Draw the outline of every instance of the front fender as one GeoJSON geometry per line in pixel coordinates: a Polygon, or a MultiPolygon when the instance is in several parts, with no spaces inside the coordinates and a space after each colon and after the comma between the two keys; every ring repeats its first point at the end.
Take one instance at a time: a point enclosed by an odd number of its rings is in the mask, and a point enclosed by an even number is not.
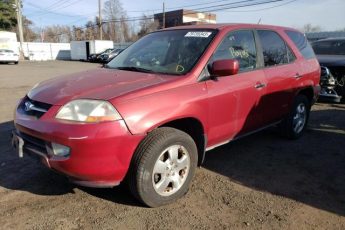
{"type": "Polygon", "coordinates": [[[116,107],[124,119],[130,132],[135,135],[148,133],[157,127],[171,121],[187,117],[191,117],[199,120],[203,125],[206,132],[207,128],[208,112],[207,93],[207,89],[204,82],[195,83],[179,87],[131,99],[116,104],[116,107]]]}

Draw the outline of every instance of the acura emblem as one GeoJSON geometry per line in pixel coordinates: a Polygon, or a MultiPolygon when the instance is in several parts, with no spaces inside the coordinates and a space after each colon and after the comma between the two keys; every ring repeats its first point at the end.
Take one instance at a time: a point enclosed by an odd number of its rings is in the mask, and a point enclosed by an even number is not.
{"type": "Polygon", "coordinates": [[[24,109],[26,110],[24,111],[28,111],[27,112],[31,110],[32,110],[33,106],[34,108],[34,103],[33,105],[30,101],[26,101],[24,105],[25,105],[24,109]]]}

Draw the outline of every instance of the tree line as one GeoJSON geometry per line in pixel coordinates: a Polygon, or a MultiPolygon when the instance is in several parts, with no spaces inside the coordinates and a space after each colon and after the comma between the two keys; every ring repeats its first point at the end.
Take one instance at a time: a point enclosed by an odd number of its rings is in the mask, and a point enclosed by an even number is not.
{"type": "MultiPolygon", "coordinates": [[[[32,21],[23,14],[23,28],[24,40],[27,42],[69,42],[73,40],[95,40],[100,39],[100,30],[102,28],[103,40],[111,40],[115,42],[131,42],[150,32],[154,31],[158,29],[158,23],[151,18],[143,14],[138,24],[136,22],[128,20],[128,16],[121,3],[120,0],[108,0],[103,3],[102,14],[103,22],[100,27],[100,19],[96,16],[94,20],[90,20],[83,26],[71,25],[52,25],[41,28],[36,27],[32,21]]],[[[0,30],[18,32],[15,5],[15,0],[0,0],[0,30]]]]}
{"type": "MultiPolygon", "coordinates": [[[[28,42],[37,42],[41,41],[46,42],[69,42],[73,40],[95,40],[100,39],[100,28],[102,29],[104,40],[111,40],[115,42],[129,42],[134,41],[148,33],[158,29],[158,22],[155,22],[151,17],[144,15],[137,22],[129,19],[127,13],[124,9],[120,0],[106,0],[103,5],[102,12],[103,22],[101,26],[99,18],[96,16],[93,20],[89,20],[84,26],[70,25],[53,25],[40,28],[36,27],[32,21],[23,14],[23,26],[24,40],[28,42]]],[[[15,0],[0,0],[0,30],[16,32],[18,31],[15,5],[15,0]]],[[[300,30],[305,33],[312,32],[319,32],[323,29],[319,26],[308,23],[303,26],[300,30]]],[[[345,27],[344,29],[338,31],[345,31],[345,27]]]]}

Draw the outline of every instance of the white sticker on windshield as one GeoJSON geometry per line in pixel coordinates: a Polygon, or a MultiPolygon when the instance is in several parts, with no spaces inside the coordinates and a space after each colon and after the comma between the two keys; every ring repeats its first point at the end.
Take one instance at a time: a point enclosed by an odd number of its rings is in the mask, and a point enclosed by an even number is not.
{"type": "Polygon", "coordinates": [[[205,38],[209,37],[212,33],[213,32],[201,32],[196,31],[192,32],[188,32],[185,36],[186,37],[200,37],[205,38]]]}

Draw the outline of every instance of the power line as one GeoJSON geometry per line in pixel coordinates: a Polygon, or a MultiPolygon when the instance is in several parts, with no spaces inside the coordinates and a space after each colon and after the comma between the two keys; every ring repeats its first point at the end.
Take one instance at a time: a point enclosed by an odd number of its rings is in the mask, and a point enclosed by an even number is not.
{"type": "MultiPolygon", "coordinates": [[[[192,12],[189,12],[183,13],[183,16],[195,14],[196,13],[192,11],[197,11],[201,13],[215,12],[219,11],[223,11],[229,9],[233,9],[247,7],[261,5],[267,4],[284,1],[285,0],[267,0],[259,2],[257,0],[255,3],[251,3],[243,5],[235,6],[230,6],[235,3],[211,6],[198,8],[188,10],[192,12]]],[[[154,15],[149,15],[144,18],[142,16],[122,19],[114,19],[104,20],[103,23],[115,22],[128,21],[137,21],[150,19],[154,19],[154,15]]],[[[176,16],[169,15],[164,16],[167,18],[172,18],[176,16]]],[[[248,0],[247,1],[243,1],[235,2],[238,3],[248,2],[248,0]]]]}
{"type": "Polygon", "coordinates": [[[42,14],[39,12],[46,11],[50,11],[50,9],[55,8],[53,7],[58,6],[65,3],[65,2],[69,0],[59,0],[57,1],[45,8],[42,7],[30,2],[27,2],[27,4],[37,9],[39,9],[39,10],[32,13],[30,14],[33,15],[34,15],[38,13],[38,14],[42,14]]]}
{"type": "MultiPolygon", "coordinates": [[[[247,0],[245,1],[240,1],[226,4],[216,5],[211,6],[192,9],[189,11],[198,11],[201,13],[224,11],[230,9],[242,8],[247,7],[262,5],[285,1],[286,0],[266,0],[262,1],[252,0],[247,0]],[[236,6],[230,6],[235,4],[239,4],[240,3],[248,3],[236,6]],[[200,11],[202,9],[205,11],[200,11]],[[253,2],[251,3],[248,2],[253,2]]],[[[131,17],[127,18],[117,19],[104,20],[101,24],[105,24],[113,22],[123,22],[138,21],[154,19],[154,15],[148,15],[150,16],[140,17],[131,17]]],[[[91,28],[98,26],[97,24],[93,25],[80,27],[76,28],[82,30],[84,29],[91,28]]],[[[278,7],[298,0],[291,0],[293,1],[286,2],[283,4],[278,5],[267,8],[268,9],[278,7]]],[[[183,16],[191,14],[193,14],[196,12],[187,12],[183,14],[183,16]]],[[[59,36],[67,33],[61,33],[54,36],[59,36]]],[[[172,17],[174,16],[166,15],[166,18],[172,17]]],[[[261,10],[265,10],[266,8],[264,9],[259,9],[261,10]]]]}
{"type": "Polygon", "coordinates": [[[59,0],[54,3],[45,8],[42,9],[49,10],[54,9],[56,7],[63,5],[63,4],[68,2],[70,0],[59,0]]]}
{"type": "Polygon", "coordinates": [[[241,1],[229,4],[224,4],[211,6],[198,8],[192,9],[195,11],[205,10],[208,12],[214,12],[226,9],[242,8],[243,7],[253,6],[265,4],[269,4],[270,3],[283,1],[285,0],[269,0],[262,2],[249,3],[250,4],[236,6],[232,6],[230,5],[236,4],[249,2],[256,1],[254,0],[250,1],[246,0],[248,1],[241,1]],[[216,8],[219,7],[221,8],[216,8]],[[216,9],[211,9],[214,8],[216,9]]]}
{"type": "Polygon", "coordinates": [[[261,11],[269,9],[271,9],[286,5],[296,1],[298,0],[291,0],[291,1],[277,5],[269,7],[259,9],[247,10],[239,10],[241,11],[234,10],[236,11],[230,10],[223,10],[226,12],[254,12],[261,11]]]}
{"type": "Polygon", "coordinates": [[[69,3],[71,4],[65,5],[64,4],[69,2],[69,0],[67,1],[65,0],[60,4],[53,7],[51,7],[43,8],[33,3],[28,2],[27,4],[35,8],[39,9],[40,10],[35,12],[41,12],[39,13],[33,13],[26,15],[32,17],[36,17],[48,14],[53,14],[66,16],[73,17],[72,15],[65,14],[54,12],[56,10],[62,9],[70,6],[80,2],[79,0],[74,1],[69,3]]]}
{"type": "MultiPolygon", "coordinates": [[[[177,7],[169,7],[165,8],[168,10],[181,9],[188,7],[190,7],[202,5],[207,5],[215,3],[230,1],[234,1],[232,0],[221,0],[217,1],[207,2],[195,4],[189,5],[185,5],[177,7]]],[[[129,12],[141,12],[156,11],[160,11],[163,9],[149,9],[145,10],[138,10],[126,11],[129,12]]],[[[244,1],[239,1],[241,2],[245,2],[256,1],[258,0],[248,0],[244,1]]],[[[235,4],[238,2],[231,2],[233,3],[228,3],[231,4],[235,4]]]]}
{"type": "MultiPolygon", "coordinates": [[[[29,14],[25,16],[32,17],[37,17],[41,16],[45,14],[52,14],[64,16],[75,18],[76,17],[82,17],[87,18],[89,16],[95,15],[95,13],[85,14],[84,15],[76,14],[72,15],[68,14],[60,13],[49,10],[47,10],[45,9],[46,12],[37,14],[29,14]]],[[[31,6],[36,8],[44,10],[42,9],[44,8],[40,8],[38,5],[31,3],[28,2],[27,4],[31,6]]]]}

